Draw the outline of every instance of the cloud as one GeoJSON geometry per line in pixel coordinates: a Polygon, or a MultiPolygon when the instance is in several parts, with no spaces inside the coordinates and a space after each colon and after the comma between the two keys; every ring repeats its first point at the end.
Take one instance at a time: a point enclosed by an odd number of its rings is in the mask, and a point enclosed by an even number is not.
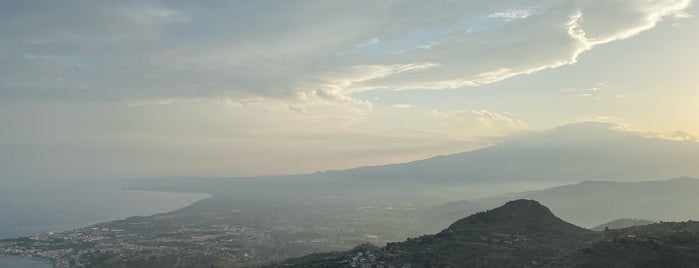
{"type": "Polygon", "coordinates": [[[699,137],[690,133],[683,131],[672,131],[670,132],[642,132],[645,136],[653,138],[658,138],[670,140],[681,141],[699,142],[699,137]]]}
{"type": "Polygon", "coordinates": [[[412,105],[408,104],[395,104],[391,106],[391,108],[398,109],[407,109],[412,107],[412,105]]]}
{"type": "Polygon", "coordinates": [[[376,1],[282,3],[266,1],[252,3],[226,2],[200,4],[181,2],[119,2],[106,5],[66,1],[60,5],[29,1],[3,4],[0,20],[0,54],[6,55],[0,63],[0,97],[5,100],[42,99],[131,101],[141,99],[193,98],[223,96],[235,98],[258,97],[292,99],[300,92],[309,92],[318,88],[335,91],[348,96],[357,92],[381,89],[401,90],[414,89],[451,89],[489,84],[518,75],[574,63],[581,53],[597,45],[630,37],[651,28],[664,19],[680,19],[686,17],[685,9],[692,3],[688,0],[610,1],[524,1],[514,5],[508,1],[455,1],[433,2],[380,0],[376,1]],[[22,54],[48,59],[55,63],[17,57],[22,54]]]}
{"type": "Polygon", "coordinates": [[[699,137],[696,136],[690,133],[689,133],[682,131],[675,131],[671,133],[674,138],[684,141],[690,141],[697,142],[699,141],[699,137]]]}
{"type": "Polygon", "coordinates": [[[572,17],[571,24],[571,28],[574,28],[578,34],[571,35],[588,46],[592,46],[631,37],[643,31],[653,28],[659,22],[667,17],[677,19],[684,17],[685,11],[693,2],[690,0],[665,0],[663,1],[644,1],[640,3],[637,1],[610,1],[598,2],[590,1],[582,2],[576,14],[572,17]]]}
{"type": "Polygon", "coordinates": [[[683,131],[661,131],[663,132],[641,130],[634,128],[630,125],[623,122],[623,118],[612,116],[580,116],[575,121],[580,123],[589,124],[596,124],[601,126],[605,126],[610,129],[621,132],[628,132],[637,134],[645,137],[678,141],[699,142],[699,137],[691,133],[683,131]]]}
{"type": "Polygon", "coordinates": [[[579,116],[575,117],[574,121],[577,122],[598,122],[613,123],[621,126],[623,118],[617,116],[605,115],[581,115],[583,116],[579,116]]]}
{"type": "MultiPolygon", "coordinates": [[[[651,1],[640,3],[633,1],[616,1],[612,4],[595,1],[582,1],[545,6],[536,14],[518,10],[492,13],[487,17],[512,18],[518,17],[518,23],[508,23],[497,26],[475,26],[477,31],[467,31],[442,24],[442,29],[447,33],[429,42],[440,45],[430,46],[428,51],[416,49],[403,51],[398,59],[384,56],[384,60],[405,60],[429,58],[436,67],[409,74],[400,73],[393,75],[365,81],[358,85],[362,90],[381,89],[403,90],[408,89],[452,89],[493,83],[522,74],[527,74],[576,62],[579,55],[597,45],[628,38],[653,27],[665,17],[677,18],[689,5],[691,1],[651,1]]],[[[426,48],[422,45],[416,48],[426,48]]]]}
{"type": "Polygon", "coordinates": [[[161,99],[159,100],[136,101],[132,101],[127,103],[127,106],[131,107],[140,106],[160,105],[170,105],[175,103],[175,99],[161,99]]]}
{"type": "Polygon", "coordinates": [[[518,125],[523,123],[518,119],[514,119],[504,115],[498,113],[490,112],[486,110],[473,110],[472,113],[476,118],[476,120],[484,124],[498,124],[502,123],[512,125],[518,125]]]}
{"type": "Polygon", "coordinates": [[[492,13],[487,16],[489,18],[495,18],[504,19],[510,21],[510,20],[523,19],[528,17],[532,15],[530,10],[522,9],[511,9],[509,10],[497,12],[492,13]]]}
{"type": "Polygon", "coordinates": [[[455,110],[443,112],[436,109],[429,112],[433,117],[441,120],[445,124],[450,127],[440,127],[453,130],[456,129],[462,129],[462,134],[471,135],[475,134],[483,136],[505,136],[519,133],[529,131],[529,126],[523,121],[505,113],[498,113],[482,109],[472,110],[455,110]]]}
{"type": "Polygon", "coordinates": [[[364,43],[356,45],[356,47],[361,48],[373,45],[380,43],[379,39],[375,38],[372,39],[364,43]]]}
{"type": "Polygon", "coordinates": [[[560,91],[570,97],[574,97],[591,98],[595,100],[610,99],[616,99],[623,98],[623,95],[617,94],[613,94],[613,92],[610,92],[610,86],[605,83],[599,83],[593,86],[581,88],[565,88],[560,91]]]}

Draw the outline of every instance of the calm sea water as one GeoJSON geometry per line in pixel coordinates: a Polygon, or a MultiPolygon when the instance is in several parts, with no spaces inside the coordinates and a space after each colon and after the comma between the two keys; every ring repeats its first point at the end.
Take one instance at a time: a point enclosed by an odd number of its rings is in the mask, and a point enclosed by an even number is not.
{"type": "MultiPolygon", "coordinates": [[[[180,208],[207,197],[205,194],[132,191],[119,189],[128,184],[121,182],[59,180],[0,180],[0,239],[31,235],[42,232],[68,230],[89,225],[103,221],[120,219],[131,216],[161,213],[180,208]]],[[[0,267],[5,267],[1,262],[0,267]]]]}
{"type": "Polygon", "coordinates": [[[8,257],[4,256],[0,256],[0,267],[7,268],[50,268],[51,266],[50,264],[37,260],[21,258],[8,257]]]}

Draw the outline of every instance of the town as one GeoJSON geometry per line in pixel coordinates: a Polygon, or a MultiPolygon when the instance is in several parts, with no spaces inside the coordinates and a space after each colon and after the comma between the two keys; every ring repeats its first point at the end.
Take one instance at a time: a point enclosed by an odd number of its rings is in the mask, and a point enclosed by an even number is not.
{"type": "MultiPolygon", "coordinates": [[[[399,232],[408,233],[401,224],[373,229],[364,223],[375,222],[373,215],[386,215],[379,208],[347,207],[346,211],[330,214],[316,221],[301,221],[292,215],[305,215],[310,212],[303,210],[292,210],[286,215],[275,212],[274,217],[262,213],[246,214],[253,210],[210,210],[204,215],[190,215],[185,210],[149,216],[139,216],[96,224],[88,227],[58,232],[50,232],[14,239],[0,240],[0,255],[7,255],[43,259],[58,268],[77,267],[108,267],[126,264],[130,267],[151,267],[155,264],[165,267],[207,263],[216,266],[258,266],[316,252],[348,250],[357,245],[368,242],[379,245],[401,239],[399,232]],[[327,218],[333,215],[337,218],[327,218]]],[[[407,214],[397,214],[391,222],[412,222],[407,214]]]]}

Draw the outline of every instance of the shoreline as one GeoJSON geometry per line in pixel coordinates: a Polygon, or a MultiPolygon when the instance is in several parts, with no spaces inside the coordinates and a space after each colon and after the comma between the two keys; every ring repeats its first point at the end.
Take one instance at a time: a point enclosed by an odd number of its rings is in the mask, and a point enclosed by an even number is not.
{"type": "MultiPolygon", "coordinates": [[[[128,200],[134,200],[127,196],[137,196],[136,198],[140,203],[151,204],[151,206],[139,206],[136,204],[130,204],[126,210],[117,208],[111,208],[107,207],[107,211],[111,210],[112,217],[106,214],[98,215],[92,219],[87,218],[83,221],[78,221],[66,223],[64,222],[52,225],[48,225],[30,230],[26,230],[22,232],[15,232],[9,231],[0,237],[0,241],[34,236],[45,233],[52,232],[63,232],[83,228],[97,224],[120,220],[130,217],[137,216],[149,216],[173,212],[190,206],[198,202],[211,198],[213,196],[207,193],[185,192],[170,191],[164,190],[139,189],[127,187],[120,185],[112,185],[110,191],[121,192],[124,197],[128,200]],[[133,209],[135,208],[145,208],[143,209],[133,209]]],[[[7,228],[13,228],[14,225],[8,225],[7,228]]],[[[13,256],[11,255],[2,255],[5,256],[13,256]]]]}
{"type": "MultiPolygon", "coordinates": [[[[32,256],[32,257],[23,256],[15,255],[8,255],[0,253],[0,261],[5,260],[14,260],[32,262],[37,264],[38,265],[39,263],[43,264],[47,267],[53,267],[51,260],[43,258],[37,257],[32,256]]],[[[30,265],[34,266],[36,265],[32,264],[30,265]]]]}
{"type": "MultiPolygon", "coordinates": [[[[129,217],[138,216],[148,216],[169,213],[188,207],[198,202],[211,198],[212,194],[202,193],[180,192],[175,192],[152,190],[142,190],[130,188],[116,187],[115,190],[122,191],[129,193],[143,193],[147,195],[148,193],[169,194],[174,194],[171,198],[180,199],[175,195],[186,195],[187,200],[186,204],[167,209],[159,210],[156,208],[152,209],[157,211],[150,211],[147,213],[135,213],[127,216],[121,215],[108,219],[91,221],[83,224],[76,224],[75,227],[61,228],[52,228],[52,230],[31,233],[31,234],[17,236],[4,238],[0,238],[0,241],[18,239],[24,237],[30,237],[51,232],[65,232],[77,229],[86,228],[98,224],[121,220],[129,217]]],[[[18,265],[23,268],[37,267],[38,268],[51,268],[55,267],[52,259],[35,256],[11,255],[6,253],[0,252],[0,265],[4,262],[10,262],[5,264],[11,267],[18,265]]]]}

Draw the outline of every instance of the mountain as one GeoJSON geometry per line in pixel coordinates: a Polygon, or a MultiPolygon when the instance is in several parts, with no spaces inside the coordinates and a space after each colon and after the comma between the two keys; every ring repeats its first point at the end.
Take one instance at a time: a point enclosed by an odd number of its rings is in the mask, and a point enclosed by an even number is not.
{"type": "Polygon", "coordinates": [[[647,137],[639,133],[614,130],[615,125],[595,122],[587,122],[562,126],[542,133],[533,134],[513,139],[497,145],[473,151],[435,157],[407,163],[368,167],[318,173],[313,176],[332,178],[349,178],[363,180],[381,180],[436,182],[485,182],[574,181],[612,179],[647,179],[686,176],[699,176],[699,142],[687,141],[674,141],[647,137]]]}
{"type": "Polygon", "coordinates": [[[641,219],[631,219],[626,218],[622,219],[619,219],[593,227],[591,230],[596,231],[604,231],[607,229],[621,229],[636,226],[640,226],[647,225],[655,223],[654,221],[645,220],[641,219]]]}
{"type": "Polygon", "coordinates": [[[316,254],[282,263],[277,267],[372,267],[381,266],[385,267],[411,265],[410,267],[528,267],[539,266],[550,262],[556,257],[576,249],[581,245],[601,238],[600,234],[576,226],[559,219],[547,208],[534,200],[515,200],[495,209],[475,214],[454,223],[443,231],[433,235],[427,235],[397,243],[389,243],[384,248],[376,249],[366,246],[342,253],[316,254]]]}
{"type": "Polygon", "coordinates": [[[699,202],[699,179],[683,177],[674,179],[653,181],[631,182],[590,181],[540,190],[507,194],[486,198],[453,202],[425,210],[426,217],[436,224],[445,225],[455,220],[488,207],[492,207],[508,200],[517,199],[532,199],[537,200],[546,205],[557,215],[568,221],[581,226],[590,227],[619,218],[639,218],[657,221],[682,221],[699,219],[699,211],[696,206],[699,202]]]}
{"type": "MultiPolygon", "coordinates": [[[[685,141],[674,141],[647,137],[635,132],[625,132],[614,130],[612,125],[603,123],[588,122],[562,126],[545,132],[532,134],[512,139],[503,143],[474,151],[440,156],[407,163],[364,167],[307,174],[268,176],[249,178],[170,178],[159,180],[142,180],[134,183],[131,189],[207,193],[214,196],[265,195],[295,199],[311,197],[338,197],[357,200],[405,200],[410,203],[424,203],[433,201],[437,204],[457,200],[466,196],[484,196],[514,191],[519,191],[588,180],[637,181],[647,179],[693,176],[699,177],[699,142],[685,141]]],[[[594,225],[616,218],[604,218],[599,221],[584,224],[594,225]]],[[[642,217],[631,215],[623,217],[642,217]]]]}

